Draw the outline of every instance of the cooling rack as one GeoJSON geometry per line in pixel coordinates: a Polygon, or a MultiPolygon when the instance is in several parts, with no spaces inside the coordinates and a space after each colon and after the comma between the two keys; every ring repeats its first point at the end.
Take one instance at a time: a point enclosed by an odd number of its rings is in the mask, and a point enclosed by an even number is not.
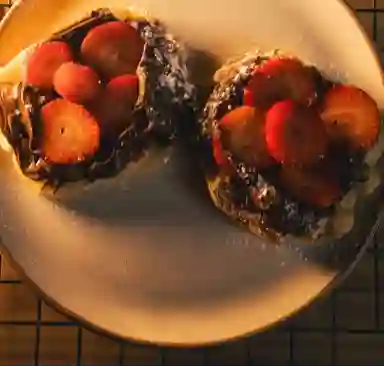
{"type": "MultiPolygon", "coordinates": [[[[362,261],[348,279],[328,297],[322,298],[294,318],[279,327],[257,336],[220,346],[197,349],[175,349],[141,345],[114,340],[92,332],[51,308],[24,283],[5,259],[0,256],[0,364],[35,365],[222,365],[270,365],[343,364],[347,365],[368,364],[384,364],[384,230],[380,229],[362,261]]],[[[358,17],[377,45],[381,54],[384,50],[384,0],[348,0],[349,4],[357,10],[358,17]]],[[[0,17],[4,15],[13,1],[0,0],[0,17]]]]}

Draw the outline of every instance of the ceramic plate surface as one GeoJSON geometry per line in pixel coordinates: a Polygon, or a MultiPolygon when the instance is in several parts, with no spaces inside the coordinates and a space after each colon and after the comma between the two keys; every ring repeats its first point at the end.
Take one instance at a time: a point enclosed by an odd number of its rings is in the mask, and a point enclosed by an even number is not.
{"type": "MultiPolygon", "coordinates": [[[[194,345],[219,342],[262,329],[288,316],[308,303],[333,282],[335,278],[347,272],[359,258],[363,246],[378,220],[378,203],[374,193],[357,207],[358,223],[349,235],[339,241],[307,245],[288,243],[279,247],[266,243],[231,224],[213,208],[184,151],[177,147],[152,154],[137,164],[130,166],[116,178],[87,185],[81,183],[62,189],[53,201],[41,196],[38,187],[17,172],[8,153],[1,151],[0,184],[0,232],[5,251],[44,294],[69,313],[98,328],[120,337],[163,344],[194,345]]],[[[267,50],[281,48],[315,64],[330,77],[350,82],[368,91],[384,109],[384,92],[380,64],[370,44],[349,8],[339,0],[239,0],[231,2],[216,0],[132,0],[132,5],[164,21],[173,33],[195,50],[206,52],[220,61],[256,48],[267,50]]],[[[22,49],[35,42],[40,41],[99,7],[126,7],[126,1],[110,0],[25,0],[16,4],[0,27],[0,64],[5,65],[22,49]]],[[[0,80],[14,80],[18,70],[2,70],[0,80]]],[[[198,79],[207,78],[207,73],[200,72],[205,66],[199,66],[198,79]]]]}

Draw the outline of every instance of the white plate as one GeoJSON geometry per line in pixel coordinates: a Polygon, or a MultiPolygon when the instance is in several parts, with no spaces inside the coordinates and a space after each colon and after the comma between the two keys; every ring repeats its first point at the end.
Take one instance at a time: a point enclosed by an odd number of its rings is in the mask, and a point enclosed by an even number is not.
{"type": "MultiPolygon", "coordinates": [[[[233,226],[220,215],[198,189],[199,184],[193,177],[185,178],[189,166],[176,147],[162,153],[154,153],[147,159],[129,168],[114,180],[100,181],[87,187],[80,185],[63,190],[58,197],[62,207],[40,196],[38,188],[16,172],[9,155],[1,152],[0,193],[0,216],[1,238],[7,253],[44,294],[67,312],[104,331],[125,338],[164,344],[193,345],[218,342],[263,329],[295,312],[316,297],[338,277],[352,267],[378,216],[377,198],[364,201],[358,208],[359,222],[351,234],[338,242],[308,246],[273,246],[233,226]]],[[[221,60],[257,47],[264,49],[281,48],[315,64],[333,78],[341,78],[365,89],[384,107],[384,92],[380,65],[371,45],[350,9],[340,0],[239,0],[231,2],[216,0],[132,0],[133,4],[166,22],[172,32],[196,49],[210,52],[221,60]]],[[[35,42],[47,38],[50,34],[98,7],[122,7],[126,1],[110,0],[23,0],[12,9],[0,27],[0,63],[5,64],[22,49],[35,42]]],[[[11,74],[5,71],[2,80],[11,74]]]]}

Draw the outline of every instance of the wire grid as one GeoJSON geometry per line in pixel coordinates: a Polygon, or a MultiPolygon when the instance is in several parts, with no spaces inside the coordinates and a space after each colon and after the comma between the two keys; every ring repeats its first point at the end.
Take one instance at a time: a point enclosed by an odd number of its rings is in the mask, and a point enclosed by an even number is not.
{"type": "MultiPolygon", "coordinates": [[[[6,265],[0,254],[0,364],[26,364],[43,365],[50,364],[73,365],[220,365],[263,365],[284,364],[288,365],[323,364],[384,364],[384,323],[381,314],[384,309],[384,282],[381,282],[380,273],[384,266],[384,232],[382,229],[376,236],[366,256],[349,279],[328,297],[319,301],[283,325],[266,333],[222,346],[196,349],[179,349],[142,346],[117,340],[107,339],[103,336],[94,335],[80,325],[67,319],[48,308],[42,299],[33,297],[27,304],[15,293],[19,288],[25,290],[24,284],[6,265]],[[11,291],[11,302],[18,306],[27,305],[33,312],[33,319],[17,315],[13,318],[2,317],[1,297],[4,290],[11,291]],[[108,355],[95,355],[94,351],[102,351],[106,349],[113,351],[108,355]],[[28,328],[28,337],[19,337],[28,328]],[[5,346],[5,352],[1,352],[1,345],[5,346]],[[61,351],[70,348],[70,353],[61,351]]],[[[380,47],[380,19],[382,18],[384,36],[384,0],[349,0],[350,4],[355,7],[361,20],[371,36],[380,47]]],[[[0,14],[8,9],[12,1],[8,0],[0,4],[0,14]]]]}

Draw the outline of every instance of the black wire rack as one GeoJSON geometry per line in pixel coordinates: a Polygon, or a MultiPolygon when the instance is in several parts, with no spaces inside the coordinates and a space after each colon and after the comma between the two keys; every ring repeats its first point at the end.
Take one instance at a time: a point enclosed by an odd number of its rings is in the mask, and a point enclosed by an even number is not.
{"type": "MultiPolygon", "coordinates": [[[[320,299],[310,307],[283,325],[259,335],[220,346],[196,349],[178,349],[139,345],[115,340],[93,333],[75,322],[69,320],[51,308],[40,298],[36,297],[0,255],[0,364],[35,365],[204,365],[333,365],[384,364],[384,274],[384,231],[380,229],[363,260],[352,274],[340,287],[327,297],[320,299]]],[[[384,0],[349,0],[350,5],[355,8],[361,21],[382,53],[384,46],[384,0]]],[[[5,13],[13,1],[0,1],[0,13],[5,13]]]]}

